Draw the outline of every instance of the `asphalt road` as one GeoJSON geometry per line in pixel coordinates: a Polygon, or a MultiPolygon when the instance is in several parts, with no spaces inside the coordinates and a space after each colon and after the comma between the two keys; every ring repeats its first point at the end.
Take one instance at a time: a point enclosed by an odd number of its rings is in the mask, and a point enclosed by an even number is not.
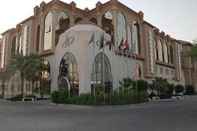
{"type": "Polygon", "coordinates": [[[16,103],[0,100],[0,131],[197,131],[197,97],[191,97],[180,101],[174,100],[155,102],[148,103],[144,104],[135,105],[119,106],[109,106],[95,107],[85,106],[63,105],[56,105],[45,102],[37,103],[25,102],[27,103],[20,102],[16,103]]]}

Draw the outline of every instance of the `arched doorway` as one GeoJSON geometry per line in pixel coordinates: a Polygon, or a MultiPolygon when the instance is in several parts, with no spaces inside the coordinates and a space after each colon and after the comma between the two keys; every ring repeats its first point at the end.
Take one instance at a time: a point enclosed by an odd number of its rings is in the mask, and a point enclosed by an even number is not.
{"type": "Polygon", "coordinates": [[[95,88],[99,87],[100,89],[100,87],[104,88],[105,92],[106,93],[110,93],[112,91],[113,87],[112,75],[111,71],[111,67],[110,62],[108,58],[105,54],[101,52],[102,53],[100,53],[96,56],[94,61],[93,66],[91,77],[91,91],[93,92],[95,88]]]}
{"type": "Polygon", "coordinates": [[[61,60],[59,69],[58,84],[59,88],[62,89],[68,89],[70,91],[70,95],[75,96],[79,95],[79,80],[78,67],[77,62],[74,55],[72,53],[68,53],[68,51],[63,57],[61,60]]]}

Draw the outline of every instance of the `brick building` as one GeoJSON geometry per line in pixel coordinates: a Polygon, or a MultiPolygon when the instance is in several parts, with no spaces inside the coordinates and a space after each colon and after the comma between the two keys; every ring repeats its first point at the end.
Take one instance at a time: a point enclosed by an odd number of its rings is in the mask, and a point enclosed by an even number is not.
{"type": "MultiPolygon", "coordinates": [[[[20,94],[20,82],[19,73],[9,75],[6,69],[10,59],[13,55],[19,53],[24,55],[28,55],[35,52],[45,59],[45,63],[49,66],[48,72],[43,72],[49,79],[50,90],[55,90],[66,87],[70,89],[73,93],[78,94],[90,92],[92,87],[98,84],[108,85],[111,88],[117,88],[119,81],[126,77],[134,79],[143,79],[151,82],[154,78],[159,77],[167,79],[170,83],[186,85],[196,85],[195,81],[196,67],[194,61],[186,54],[191,50],[192,44],[189,42],[178,40],[169,36],[150,23],[144,20],[144,16],[143,12],[136,12],[116,0],[111,0],[103,4],[98,2],[93,10],[86,9],[84,10],[77,8],[75,2],[68,4],[58,0],[53,0],[48,3],[43,2],[34,8],[34,15],[21,22],[14,28],[2,33],[2,39],[0,43],[0,60],[1,73],[0,90],[4,97],[11,97],[20,94]]],[[[27,94],[32,94],[32,86],[31,82],[26,81],[25,90],[27,94]]],[[[39,81],[35,84],[39,85],[39,81]]]]}

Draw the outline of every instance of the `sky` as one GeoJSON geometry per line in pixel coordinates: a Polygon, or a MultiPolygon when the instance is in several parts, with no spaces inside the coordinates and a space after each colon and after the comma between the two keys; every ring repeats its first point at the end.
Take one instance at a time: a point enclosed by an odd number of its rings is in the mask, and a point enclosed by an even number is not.
{"type": "MultiPolygon", "coordinates": [[[[145,20],[157,27],[162,31],[163,31],[167,34],[168,34],[174,38],[182,40],[191,41],[197,38],[197,0],[118,0],[128,6],[130,8],[138,12],[140,10],[144,12],[144,14],[145,20]]],[[[0,3],[0,33],[1,33],[7,30],[7,29],[15,27],[16,25],[17,24],[33,14],[33,9],[35,6],[40,4],[43,0],[1,0],[0,3]]],[[[87,7],[90,9],[95,7],[96,4],[98,0],[74,0],[76,2],[77,6],[78,7],[83,9],[87,7]]],[[[72,0],[61,0],[69,4],[72,0]]],[[[103,3],[109,0],[99,0],[103,3]]],[[[51,0],[44,0],[45,2],[49,2],[51,0]]]]}

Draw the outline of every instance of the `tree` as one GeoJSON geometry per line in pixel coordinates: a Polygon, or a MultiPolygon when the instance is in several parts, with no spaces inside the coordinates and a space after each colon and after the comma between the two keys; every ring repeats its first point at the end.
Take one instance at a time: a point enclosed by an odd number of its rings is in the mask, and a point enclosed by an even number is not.
{"type": "MultiPolygon", "coordinates": [[[[25,72],[26,72],[25,75],[25,79],[32,82],[32,85],[34,85],[34,82],[37,81],[41,81],[42,73],[43,69],[44,71],[45,66],[43,62],[43,61],[39,55],[32,54],[26,57],[26,59],[27,67],[26,65],[25,72]]],[[[34,91],[34,86],[33,89],[34,91]]]]}
{"type": "Polygon", "coordinates": [[[41,57],[38,55],[32,54],[28,56],[26,56],[25,60],[26,58],[26,64],[27,62],[25,69],[25,79],[31,81],[37,80],[42,76],[40,75],[43,69],[43,63],[41,57]]]}
{"type": "Polygon", "coordinates": [[[33,81],[36,77],[40,77],[38,76],[41,70],[42,70],[41,66],[42,68],[42,61],[40,57],[40,56],[33,54],[28,55],[30,56],[24,56],[19,54],[14,56],[13,57],[10,62],[9,66],[9,70],[13,71],[14,72],[18,71],[20,72],[21,82],[21,95],[24,96],[24,81],[27,80],[33,81]]]}

